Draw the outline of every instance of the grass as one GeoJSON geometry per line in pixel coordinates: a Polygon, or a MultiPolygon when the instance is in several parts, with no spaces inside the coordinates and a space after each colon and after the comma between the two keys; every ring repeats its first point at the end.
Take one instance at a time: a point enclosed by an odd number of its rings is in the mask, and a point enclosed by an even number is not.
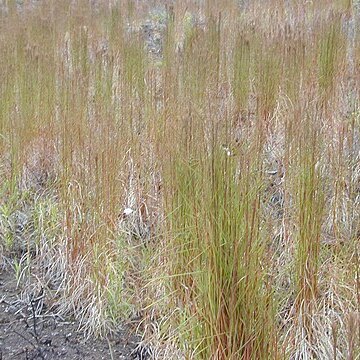
{"type": "Polygon", "coordinates": [[[61,312],[75,315],[86,333],[104,336],[122,323],[136,323],[136,330],[150,348],[155,359],[360,359],[359,307],[360,159],[360,115],[358,86],[359,60],[357,2],[324,0],[316,2],[244,1],[221,0],[204,4],[193,1],[173,3],[97,2],[67,1],[46,1],[40,4],[5,2],[0,13],[0,169],[2,181],[0,189],[0,232],[2,260],[11,263],[19,286],[28,287],[35,277],[61,312]]]}

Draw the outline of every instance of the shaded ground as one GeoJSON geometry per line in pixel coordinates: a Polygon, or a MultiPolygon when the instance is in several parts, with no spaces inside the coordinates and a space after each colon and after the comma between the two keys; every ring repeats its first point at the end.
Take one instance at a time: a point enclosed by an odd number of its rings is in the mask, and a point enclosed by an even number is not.
{"type": "Polygon", "coordinates": [[[17,289],[13,273],[5,272],[0,270],[0,360],[21,359],[58,359],[69,360],[92,359],[96,360],[105,359],[136,359],[147,358],[135,351],[136,345],[136,339],[124,331],[106,340],[92,339],[85,340],[84,334],[77,331],[77,322],[70,319],[65,319],[47,310],[43,294],[39,293],[30,300],[21,299],[20,290],[17,289]]]}

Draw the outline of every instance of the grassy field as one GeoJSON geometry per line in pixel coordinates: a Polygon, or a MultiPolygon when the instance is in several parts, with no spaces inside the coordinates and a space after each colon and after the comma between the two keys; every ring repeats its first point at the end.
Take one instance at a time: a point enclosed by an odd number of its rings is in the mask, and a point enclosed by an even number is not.
{"type": "Polygon", "coordinates": [[[3,266],[10,266],[21,289],[43,287],[49,302],[61,313],[75,315],[85,333],[105,336],[120,324],[131,324],[155,359],[349,359],[360,359],[360,2],[348,0],[287,1],[283,0],[85,1],[13,1],[0,2],[0,253],[3,266]]]}

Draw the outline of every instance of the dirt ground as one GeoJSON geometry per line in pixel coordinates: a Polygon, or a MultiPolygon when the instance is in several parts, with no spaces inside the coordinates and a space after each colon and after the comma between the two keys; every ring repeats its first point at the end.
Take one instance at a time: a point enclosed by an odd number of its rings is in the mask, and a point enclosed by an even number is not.
{"type": "Polygon", "coordinates": [[[14,274],[0,270],[0,360],[13,360],[57,359],[70,360],[91,359],[98,360],[103,359],[107,360],[120,359],[147,359],[146,354],[141,354],[136,348],[136,339],[125,331],[120,332],[111,338],[102,340],[96,339],[91,339],[86,340],[83,333],[77,331],[78,325],[73,319],[65,319],[48,311],[42,300],[44,295],[40,294],[27,303],[20,296],[20,290],[17,289],[14,274]]]}

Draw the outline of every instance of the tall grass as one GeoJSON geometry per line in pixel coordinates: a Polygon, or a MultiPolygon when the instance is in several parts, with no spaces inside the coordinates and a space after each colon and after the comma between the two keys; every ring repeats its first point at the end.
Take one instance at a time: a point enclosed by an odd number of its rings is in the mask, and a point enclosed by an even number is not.
{"type": "Polygon", "coordinates": [[[275,0],[266,2],[221,0],[214,2],[180,1],[170,6],[160,2],[102,2],[68,1],[21,4],[5,3],[0,15],[0,98],[0,154],[1,158],[0,217],[1,255],[12,260],[25,292],[35,270],[39,283],[63,312],[75,314],[86,332],[105,335],[120,323],[136,319],[138,332],[157,358],[235,359],[278,359],[287,358],[356,359],[360,352],[358,333],[359,317],[359,126],[358,57],[356,4],[348,1],[286,2],[275,0]],[[20,271],[26,256],[27,273],[20,271]]]}
{"type": "Polygon", "coordinates": [[[263,260],[265,248],[264,234],[261,228],[260,204],[261,184],[261,174],[254,163],[245,163],[240,165],[240,176],[235,159],[229,159],[222,149],[214,149],[213,154],[207,159],[193,158],[176,165],[172,178],[175,179],[172,216],[170,221],[172,230],[177,234],[174,243],[175,255],[173,272],[178,275],[173,282],[187,311],[194,316],[194,325],[191,339],[195,342],[195,355],[204,358],[266,358],[275,356],[276,335],[273,331],[274,304],[271,283],[266,272],[260,265],[263,260]]]}

